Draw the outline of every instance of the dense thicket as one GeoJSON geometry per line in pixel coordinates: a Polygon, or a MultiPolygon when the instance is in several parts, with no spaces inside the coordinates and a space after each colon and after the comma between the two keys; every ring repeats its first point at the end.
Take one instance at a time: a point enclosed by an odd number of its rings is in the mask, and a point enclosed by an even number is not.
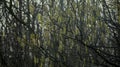
{"type": "Polygon", "coordinates": [[[0,67],[120,67],[120,13],[120,0],[1,0],[0,3],[0,67]]]}

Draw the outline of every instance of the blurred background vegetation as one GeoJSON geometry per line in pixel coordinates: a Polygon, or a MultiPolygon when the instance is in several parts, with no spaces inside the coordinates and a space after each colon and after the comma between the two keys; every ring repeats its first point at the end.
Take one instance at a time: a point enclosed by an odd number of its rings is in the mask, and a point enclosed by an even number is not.
{"type": "Polygon", "coordinates": [[[0,0],[0,67],[120,67],[120,0],[0,0]]]}

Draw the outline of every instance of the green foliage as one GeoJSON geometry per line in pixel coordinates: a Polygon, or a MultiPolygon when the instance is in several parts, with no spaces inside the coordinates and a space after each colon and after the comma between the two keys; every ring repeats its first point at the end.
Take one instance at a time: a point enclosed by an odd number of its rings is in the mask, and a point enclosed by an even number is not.
{"type": "MultiPolygon", "coordinates": [[[[110,58],[106,57],[115,53],[116,49],[109,49],[104,47],[109,47],[113,46],[115,40],[112,40],[114,35],[113,34],[118,34],[116,35],[117,37],[119,33],[110,28],[115,27],[116,29],[115,25],[112,25],[113,21],[119,22],[120,17],[117,12],[115,6],[110,6],[113,5],[113,4],[111,0],[109,1],[111,5],[107,4],[108,8],[105,3],[108,0],[100,0],[102,1],[96,0],[39,0],[34,1],[32,0],[24,0],[20,1],[16,0],[12,1],[12,8],[4,6],[7,8],[1,10],[6,11],[3,15],[1,13],[0,16],[3,17],[2,23],[0,23],[3,27],[0,28],[5,28],[2,32],[2,38],[5,41],[1,42],[7,45],[8,53],[10,52],[10,48],[11,46],[14,50],[10,53],[15,53],[15,55],[13,54],[8,55],[16,58],[17,52],[22,52],[24,53],[19,56],[23,59],[28,58],[23,63],[23,65],[27,66],[27,63],[28,59],[32,61],[28,63],[28,67],[30,63],[31,67],[32,67],[32,63],[38,67],[89,67],[96,66],[97,61],[98,65],[103,66],[100,64],[106,65],[110,67],[112,65],[109,63],[112,63],[118,65],[116,61],[116,63],[112,62],[108,62],[111,58],[115,60],[117,60],[116,59],[112,57],[110,58]],[[20,23],[26,20],[25,25],[24,25],[20,23]],[[17,44],[19,44],[19,48],[15,46],[13,46],[17,44]],[[103,58],[107,59],[108,61],[106,62],[103,58]],[[101,53],[104,58],[100,57],[101,53]],[[13,13],[11,14],[9,16],[9,13],[13,13]],[[15,23],[16,25],[13,24],[15,23]],[[4,42],[9,42],[7,43],[4,42]]],[[[14,60],[16,61],[14,62],[18,61],[20,60],[14,60]]],[[[10,2],[7,3],[10,5],[10,2]]],[[[9,59],[11,58],[6,58],[9,59]]]]}

